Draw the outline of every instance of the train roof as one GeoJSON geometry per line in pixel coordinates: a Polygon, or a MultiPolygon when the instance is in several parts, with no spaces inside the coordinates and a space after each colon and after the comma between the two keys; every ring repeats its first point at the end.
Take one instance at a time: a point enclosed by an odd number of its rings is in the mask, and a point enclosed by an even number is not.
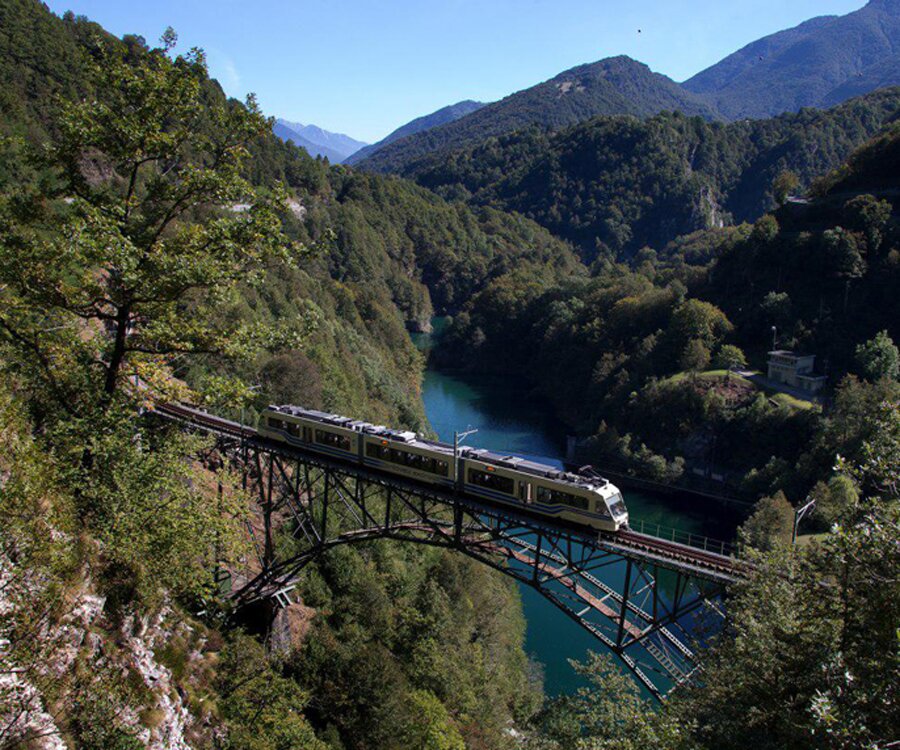
{"type": "MultiPolygon", "coordinates": [[[[270,405],[270,410],[280,413],[305,418],[324,424],[352,430],[364,434],[370,434],[416,447],[437,451],[451,457],[453,456],[453,445],[424,438],[412,431],[402,431],[330,413],[308,409],[292,405],[270,405]]],[[[585,476],[568,472],[549,465],[533,461],[514,455],[476,448],[462,447],[458,450],[460,457],[472,459],[496,466],[508,468],[535,476],[547,478],[590,489],[603,490],[614,487],[608,480],[597,475],[585,476]]]]}

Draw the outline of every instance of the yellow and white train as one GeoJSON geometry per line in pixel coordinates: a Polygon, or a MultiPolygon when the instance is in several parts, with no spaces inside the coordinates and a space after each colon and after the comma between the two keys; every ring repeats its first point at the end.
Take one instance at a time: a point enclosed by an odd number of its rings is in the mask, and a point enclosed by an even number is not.
{"type": "Polygon", "coordinates": [[[425,439],[413,432],[395,430],[340,416],[288,405],[269,407],[261,416],[258,432],[265,437],[282,441],[330,456],[449,489],[497,503],[520,507],[532,512],[606,531],[615,531],[628,525],[628,513],[621,494],[616,486],[599,477],[574,474],[518,457],[491,452],[483,449],[461,448],[455,462],[453,446],[425,439]]]}

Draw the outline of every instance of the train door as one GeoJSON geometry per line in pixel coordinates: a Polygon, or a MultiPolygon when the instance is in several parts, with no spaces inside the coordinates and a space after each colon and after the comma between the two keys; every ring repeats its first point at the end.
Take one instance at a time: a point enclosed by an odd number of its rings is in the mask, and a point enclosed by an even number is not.
{"type": "Polygon", "coordinates": [[[518,496],[521,501],[529,505],[532,501],[532,483],[520,481],[518,484],[518,496]]]}

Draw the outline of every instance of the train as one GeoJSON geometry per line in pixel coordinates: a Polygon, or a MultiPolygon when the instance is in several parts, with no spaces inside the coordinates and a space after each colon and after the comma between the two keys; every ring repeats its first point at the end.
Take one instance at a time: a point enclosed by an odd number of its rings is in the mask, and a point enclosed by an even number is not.
{"type": "Polygon", "coordinates": [[[449,490],[453,490],[492,502],[514,506],[537,514],[603,531],[618,531],[628,527],[628,513],[622,494],[614,484],[592,472],[572,473],[519,457],[471,447],[460,447],[455,454],[453,445],[426,439],[414,432],[393,429],[346,417],[291,405],[270,405],[260,416],[257,432],[265,437],[449,490]]]}

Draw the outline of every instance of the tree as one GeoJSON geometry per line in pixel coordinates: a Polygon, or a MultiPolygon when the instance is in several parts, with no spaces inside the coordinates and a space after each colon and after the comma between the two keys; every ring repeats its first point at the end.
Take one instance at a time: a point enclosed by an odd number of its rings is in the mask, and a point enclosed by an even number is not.
{"type": "Polygon", "coordinates": [[[896,380],[900,377],[900,352],[886,330],[882,330],[872,339],[856,347],[855,354],[855,359],[861,375],[873,382],[885,378],[896,380]]]}
{"type": "Polygon", "coordinates": [[[840,523],[852,512],[859,499],[859,490],[850,476],[843,474],[837,474],[826,483],[820,481],[813,489],[810,496],[816,500],[815,514],[829,524],[840,523]]]}
{"type": "Polygon", "coordinates": [[[465,744],[462,737],[453,724],[447,710],[434,694],[426,690],[416,690],[409,694],[409,719],[407,725],[400,728],[398,739],[402,741],[404,747],[417,748],[424,750],[465,750],[465,744]]]}
{"type": "Polygon", "coordinates": [[[843,515],[833,531],[822,543],[803,549],[782,547],[754,557],[754,571],[749,579],[735,587],[729,600],[729,627],[704,657],[704,676],[698,685],[675,696],[671,707],[676,717],[690,729],[693,748],[778,750],[788,747],[798,750],[854,750],[858,748],[887,748],[896,738],[900,677],[900,643],[897,638],[897,624],[900,620],[900,558],[895,550],[900,529],[900,403],[885,401],[875,415],[876,433],[865,444],[862,462],[840,466],[863,491],[859,502],[843,515]]]}
{"type": "Polygon", "coordinates": [[[692,339],[698,339],[708,347],[714,346],[726,335],[732,331],[733,327],[724,312],[714,305],[708,302],[692,298],[687,300],[676,309],[672,316],[671,328],[681,339],[685,343],[692,339]]]}
{"type": "MultiPolygon", "coordinates": [[[[251,97],[245,106],[208,96],[205,60],[201,52],[170,58],[174,34],[167,32],[162,49],[132,48],[126,62],[119,51],[96,48],[90,87],[98,96],[61,106],[58,141],[34,156],[35,179],[0,199],[0,364],[29,400],[41,427],[43,446],[60,460],[58,475],[73,492],[79,519],[102,545],[100,576],[112,603],[155,594],[164,585],[177,595],[208,593],[215,561],[238,559],[243,547],[242,517],[246,506],[239,492],[224,491],[215,498],[216,477],[188,459],[202,452],[203,440],[171,430],[149,429],[138,413],[146,394],[137,386],[122,387],[137,373],[155,396],[181,393],[170,374],[174,359],[211,351],[236,356],[285,338],[270,327],[246,328],[224,312],[240,286],[258,280],[268,262],[293,262],[298,252],[281,234],[279,187],[261,195],[240,175],[247,144],[270,128],[251,97]]],[[[219,476],[226,488],[233,485],[229,476],[219,476]]]]}
{"type": "Polygon", "coordinates": [[[782,491],[778,491],[774,496],[762,498],[756,505],[753,513],[742,526],[739,534],[742,544],[757,550],[766,551],[773,549],[777,544],[789,544],[792,537],[794,518],[794,510],[782,491]]]}
{"type": "Polygon", "coordinates": [[[710,362],[710,354],[708,349],[702,340],[696,339],[692,339],[686,344],[679,361],[679,366],[682,370],[694,373],[702,371],[707,369],[710,362]]]}
{"type": "Polygon", "coordinates": [[[777,175],[772,184],[772,190],[776,203],[780,206],[784,204],[787,200],[797,189],[800,185],[800,178],[792,171],[788,170],[784,170],[777,175]]]}
{"type": "Polygon", "coordinates": [[[873,195],[861,195],[851,199],[844,204],[842,212],[849,227],[855,231],[861,232],[866,236],[868,252],[877,253],[881,247],[885,234],[887,225],[892,215],[892,207],[889,201],[875,199],[873,195]]]}
{"type": "Polygon", "coordinates": [[[845,313],[848,305],[850,287],[853,280],[863,277],[867,269],[867,265],[863,255],[864,249],[859,236],[841,227],[836,227],[823,232],[822,237],[827,257],[836,277],[845,280],[843,307],[845,313]]]}
{"type": "Polygon", "coordinates": [[[316,738],[312,728],[303,716],[302,711],[307,702],[307,695],[293,679],[281,675],[269,659],[262,645],[250,637],[238,634],[231,638],[223,650],[217,676],[217,689],[221,695],[220,712],[227,730],[227,742],[224,747],[245,750],[326,750],[326,746],[316,738]]]}
{"type": "Polygon", "coordinates": [[[574,696],[564,696],[553,700],[535,720],[541,736],[525,746],[529,750],[568,750],[573,747],[582,750],[673,750],[681,744],[682,729],[664,709],[657,711],[641,695],[634,681],[608,656],[589,652],[587,662],[571,662],[576,671],[590,681],[590,686],[578,689],[574,696]]]}
{"type": "Polygon", "coordinates": [[[780,227],[776,218],[770,214],[766,214],[758,219],[754,224],[751,234],[751,240],[759,246],[763,246],[771,244],[777,237],[780,231],[780,227]]]}
{"type": "Polygon", "coordinates": [[[62,105],[59,140],[34,162],[44,176],[31,190],[4,196],[0,208],[0,293],[4,302],[0,325],[5,340],[45,387],[46,395],[68,414],[110,407],[126,378],[137,372],[155,388],[166,390],[158,366],[174,355],[208,352],[235,354],[272,339],[272,330],[247,330],[220,313],[239,285],[257,280],[268,261],[289,261],[296,254],[280,231],[279,211],[285,194],[278,188],[262,196],[240,175],[248,143],[270,128],[251,96],[244,105],[209,100],[204,91],[207,67],[200,51],[172,59],[169,55],[175,34],[166,34],[163,49],[140,50],[140,60],[123,61],[116,52],[99,47],[90,73],[97,97],[62,105]]]}
{"type": "Polygon", "coordinates": [[[720,347],[713,360],[713,366],[720,369],[729,369],[727,370],[746,368],[747,364],[747,360],[745,354],[739,347],[732,345],[724,345],[720,347]]]}
{"type": "Polygon", "coordinates": [[[759,311],[759,316],[764,325],[775,325],[779,329],[783,329],[793,322],[792,305],[790,297],[786,292],[779,292],[771,291],[764,296],[760,304],[759,311]]]}

